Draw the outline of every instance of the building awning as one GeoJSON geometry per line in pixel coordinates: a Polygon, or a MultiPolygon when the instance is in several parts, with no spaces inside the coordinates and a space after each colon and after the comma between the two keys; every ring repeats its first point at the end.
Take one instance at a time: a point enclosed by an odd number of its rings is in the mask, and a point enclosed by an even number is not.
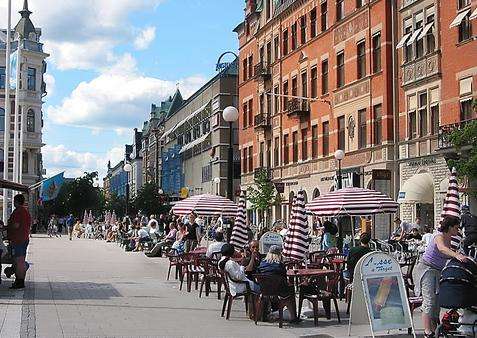
{"type": "Polygon", "coordinates": [[[469,18],[471,20],[476,19],[477,17],[477,7],[472,13],[469,18]]]}
{"type": "Polygon", "coordinates": [[[411,33],[407,33],[409,34],[405,34],[399,42],[396,47],[396,49],[402,48],[405,44],[407,40],[411,35],[411,33]]]}
{"type": "Polygon", "coordinates": [[[415,30],[411,36],[408,40],[406,44],[407,46],[408,44],[408,46],[413,44],[421,32],[422,30],[422,28],[418,28],[420,29],[415,30]]]}
{"type": "Polygon", "coordinates": [[[401,203],[415,203],[434,204],[434,183],[433,179],[431,175],[427,173],[420,173],[416,174],[407,180],[402,187],[399,193],[398,202],[401,203]]]}
{"type": "Polygon", "coordinates": [[[432,28],[432,27],[434,23],[432,22],[429,23],[425,26],[420,34],[417,39],[419,40],[420,39],[424,38],[432,28]]]}
{"type": "Polygon", "coordinates": [[[205,134],[197,139],[183,146],[179,153],[181,154],[186,151],[193,148],[194,146],[198,145],[204,141],[211,133],[210,132],[206,134],[205,134]]]}
{"type": "Polygon", "coordinates": [[[212,101],[208,101],[208,102],[195,111],[186,118],[177,123],[174,127],[165,132],[161,138],[162,139],[163,139],[167,136],[172,133],[176,130],[181,126],[196,116],[204,110],[211,102],[212,101]]]}
{"type": "Polygon", "coordinates": [[[470,11],[470,9],[467,9],[462,12],[459,13],[451,23],[449,27],[450,28],[452,28],[460,25],[464,18],[470,11]]]}

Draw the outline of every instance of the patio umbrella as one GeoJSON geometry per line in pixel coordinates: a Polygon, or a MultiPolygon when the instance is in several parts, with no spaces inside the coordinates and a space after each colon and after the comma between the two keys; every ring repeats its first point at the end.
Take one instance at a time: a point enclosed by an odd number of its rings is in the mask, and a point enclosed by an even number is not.
{"type": "Polygon", "coordinates": [[[176,203],[172,209],[173,213],[177,215],[185,215],[189,214],[193,211],[199,215],[204,216],[220,215],[229,217],[236,216],[237,212],[237,204],[222,196],[207,194],[193,196],[176,203]]]}
{"type": "Polygon", "coordinates": [[[88,221],[92,223],[94,220],[92,213],[92,210],[90,210],[89,213],[88,221]]]}
{"type": "Polygon", "coordinates": [[[117,221],[117,217],[115,212],[114,209],[111,215],[110,224],[116,224],[117,221]]]}
{"type": "MultiPolygon", "coordinates": [[[[447,193],[443,203],[443,206],[441,214],[441,221],[446,217],[452,217],[460,219],[461,215],[460,208],[460,202],[459,195],[457,178],[456,169],[452,167],[451,175],[449,179],[449,183],[447,193]]],[[[462,236],[453,236],[451,239],[451,246],[455,251],[459,248],[463,238],[462,236]]]]}
{"type": "Polygon", "coordinates": [[[301,189],[297,195],[294,208],[293,209],[293,217],[291,223],[291,227],[288,232],[286,238],[283,252],[283,256],[286,257],[297,260],[301,260],[306,258],[308,253],[309,242],[308,240],[309,234],[307,217],[305,209],[304,193],[301,189]]]}
{"type": "Polygon", "coordinates": [[[246,203],[245,194],[243,190],[240,197],[233,229],[230,241],[230,243],[236,247],[243,248],[248,242],[248,229],[246,219],[246,203]]]}
{"type": "Polygon", "coordinates": [[[316,198],[306,205],[306,209],[312,212],[314,215],[323,217],[327,216],[331,217],[336,216],[360,216],[387,213],[396,213],[398,208],[398,203],[393,200],[382,193],[377,191],[354,187],[350,187],[330,192],[316,198]]]}
{"type": "Polygon", "coordinates": [[[83,224],[87,224],[88,222],[88,213],[85,209],[83,219],[83,224]]]}
{"type": "Polygon", "coordinates": [[[283,249],[284,251],[287,250],[289,251],[289,246],[290,242],[289,237],[291,234],[293,218],[294,218],[296,203],[297,196],[295,195],[292,200],[292,205],[291,207],[289,221],[287,225],[287,230],[285,236],[283,245],[283,249]]]}

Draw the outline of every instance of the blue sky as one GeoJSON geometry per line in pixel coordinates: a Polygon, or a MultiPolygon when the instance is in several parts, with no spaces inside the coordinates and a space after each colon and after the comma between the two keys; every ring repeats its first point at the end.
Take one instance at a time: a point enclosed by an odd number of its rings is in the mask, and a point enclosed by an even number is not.
{"type": "MultiPolygon", "coordinates": [[[[84,171],[98,170],[104,175],[107,160],[118,161],[123,157],[123,146],[132,140],[132,128],[141,127],[143,122],[148,116],[151,103],[158,103],[174,92],[177,82],[184,96],[190,95],[215,74],[215,63],[222,52],[229,50],[236,51],[238,47],[237,36],[232,31],[243,17],[244,0],[29,0],[29,6],[33,13],[31,18],[36,27],[42,28],[45,50],[50,54],[47,81],[49,92],[43,107],[45,118],[43,155],[48,176],[64,170],[69,177],[79,175],[84,171]]],[[[24,1],[14,0],[14,24],[18,19],[16,12],[24,1]]],[[[5,11],[2,3],[0,10],[5,11]]]]}

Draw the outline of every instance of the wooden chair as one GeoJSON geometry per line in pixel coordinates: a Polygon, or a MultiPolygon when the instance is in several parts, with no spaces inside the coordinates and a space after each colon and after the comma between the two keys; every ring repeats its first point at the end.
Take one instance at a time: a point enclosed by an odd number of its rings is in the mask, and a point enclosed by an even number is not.
{"type": "MultiPolygon", "coordinates": [[[[270,302],[275,301],[279,302],[278,303],[279,321],[279,327],[282,328],[283,326],[283,311],[284,307],[289,305],[291,302],[295,302],[295,296],[293,291],[291,287],[290,292],[285,294],[283,291],[285,286],[287,286],[286,277],[283,277],[280,281],[279,276],[275,275],[263,274],[257,274],[253,276],[257,282],[260,286],[260,292],[259,297],[255,305],[255,324],[257,324],[258,319],[263,311],[263,300],[265,299],[270,302]]],[[[296,311],[296,305],[293,309],[296,311]]]]}
{"type": "Polygon", "coordinates": [[[205,295],[208,296],[211,290],[211,283],[216,283],[217,287],[218,299],[221,300],[221,294],[222,278],[219,272],[218,265],[218,261],[213,259],[205,258],[200,258],[198,261],[199,266],[201,266],[204,270],[204,274],[202,275],[202,279],[199,292],[199,299],[202,295],[203,288],[205,284],[205,295]]]}
{"type": "Polygon", "coordinates": [[[339,323],[341,323],[339,310],[338,308],[337,295],[336,291],[340,276],[338,272],[335,272],[325,277],[311,279],[308,285],[300,287],[299,298],[299,304],[298,313],[301,313],[302,306],[305,299],[309,300],[313,304],[314,320],[314,325],[317,326],[318,324],[318,305],[319,301],[326,303],[333,301],[339,323]]]}
{"type": "MultiPolygon", "coordinates": [[[[234,283],[241,284],[245,284],[246,291],[242,293],[237,293],[236,295],[232,295],[230,289],[230,284],[229,284],[232,279],[227,272],[220,270],[219,269],[225,289],[225,293],[221,316],[224,317],[225,311],[227,307],[226,319],[229,320],[232,306],[234,300],[241,297],[244,297],[246,312],[249,315],[249,308],[248,304],[249,300],[254,298],[257,294],[253,292],[250,288],[249,283],[244,281],[234,281],[234,283]]],[[[250,311],[254,312],[253,305],[250,311]]]]}

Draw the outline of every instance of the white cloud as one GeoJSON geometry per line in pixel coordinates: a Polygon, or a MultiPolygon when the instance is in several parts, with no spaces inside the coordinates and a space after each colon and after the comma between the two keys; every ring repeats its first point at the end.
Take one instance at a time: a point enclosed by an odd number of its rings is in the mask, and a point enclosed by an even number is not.
{"type": "MultiPolygon", "coordinates": [[[[36,27],[42,28],[45,50],[52,54],[51,59],[59,69],[95,69],[108,63],[107,58],[118,44],[134,40],[137,29],[127,21],[128,17],[133,12],[145,10],[154,10],[164,0],[29,0],[29,8],[33,13],[31,18],[36,27]]],[[[12,8],[12,25],[14,26],[19,18],[17,11],[22,8],[23,0],[13,0],[12,8]]],[[[0,15],[0,27],[6,27],[6,15],[0,15]]],[[[0,13],[6,13],[6,1],[1,1],[0,6],[0,13]]]]}
{"type": "Polygon", "coordinates": [[[146,28],[141,31],[140,32],[134,41],[134,45],[137,50],[144,50],[148,48],[149,46],[154,40],[156,36],[156,27],[152,26],[146,28]]]}
{"type": "MultiPolygon", "coordinates": [[[[88,82],[81,82],[68,97],[64,99],[60,105],[47,107],[47,113],[48,119],[57,124],[91,128],[107,129],[116,131],[119,135],[123,133],[123,129],[130,129],[136,126],[140,126],[147,117],[149,112],[151,102],[158,102],[165,99],[175,92],[177,81],[167,81],[156,78],[144,76],[137,71],[135,59],[130,54],[126,54],[109,68],[103,69],[99,76],[88,82]]],[[[187,97],[205,83],[206,79],[199,76],[194,76],[178,81],[182,95],[187,97]]]]}
{"type": "Polygon", "coordinates": [[[70,177],[76,177],[81,176],[85,172],[99,171],[99,175],[101,179],[106,175],[108,161],[110,161],[113,166],[124,158],[124,147],[115,147],[111,149],[106,153],[77,152],[69,149],[64,145],[55,145],[57,146],[47,145],[43,148],[42,152],[45,165],[48,170],[47,175],[50,176],[60,172],[65,171],[65,176],[70,177]]]}
{"type": "Polygon", "coordinates": [[[48,73],[47,72],[44,76],[44,80],[46,84],[47,87],[48,97],[52,97],[53,96],[55,91],[55,87],[56,81],[54,76],[48,73]]]}

